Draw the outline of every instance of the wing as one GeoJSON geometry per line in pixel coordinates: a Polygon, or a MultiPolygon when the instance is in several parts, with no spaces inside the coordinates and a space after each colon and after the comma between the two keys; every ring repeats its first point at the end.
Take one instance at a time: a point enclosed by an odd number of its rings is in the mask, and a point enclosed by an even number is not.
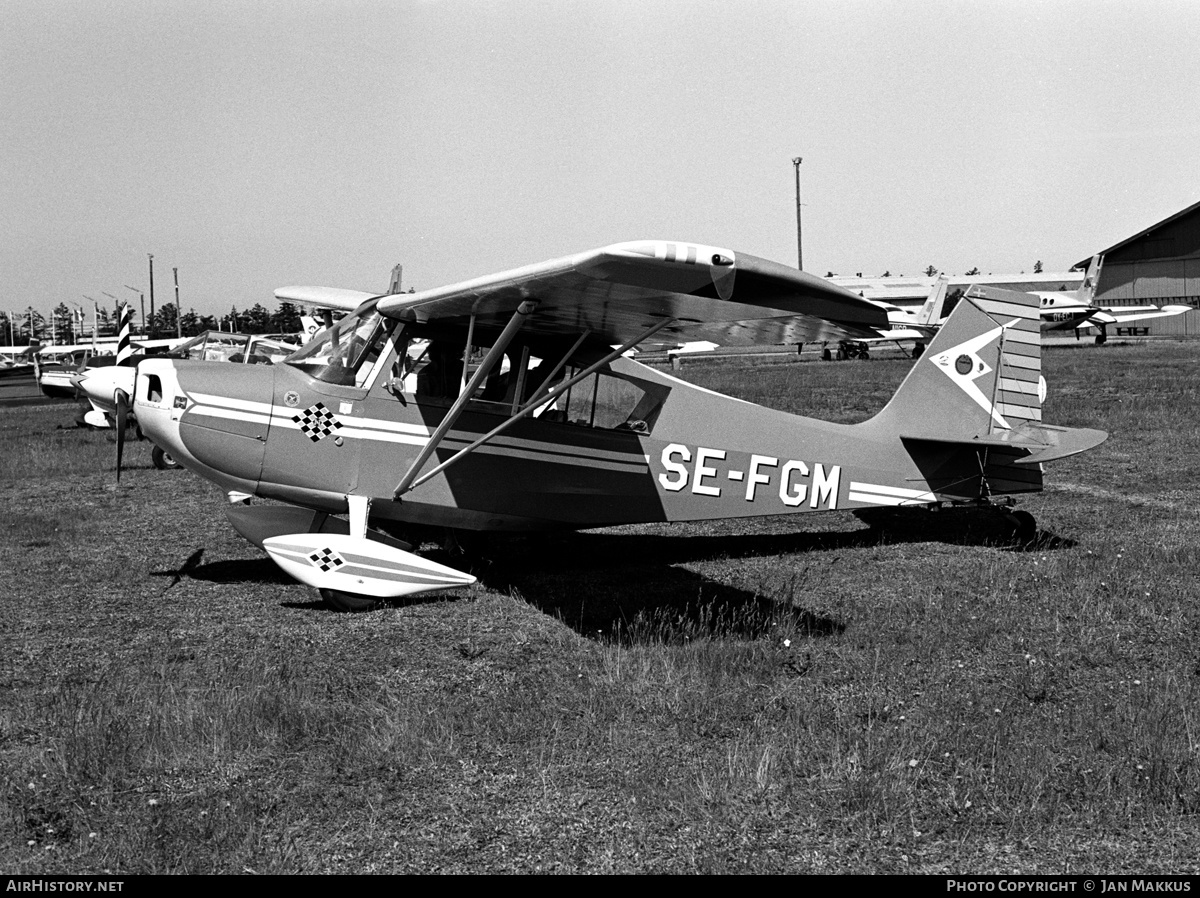
{"type": "Polygon", "coordinates": [[[344,311],[353,311],[365,302],[380,295],[361,291],[317,286],[291,286],[275,289],[274,294],[278,300],[299,303],[320,308],[344,311]]]}
{"type": "Polygon", "coordinates": [[[888,327],[886,311],[850,291],[781,264],[719,248],[686,243],[645,241],[619,244],[427,291],[383,297],[377,306],[381,314],[404,321],[466,321],[475,314],[477,327],[502,327],[520,303],[532,299],[539,305],[525,326],[527,332],[550,337],[587,332],[609,344],[619,344],[636,338],[657,321],[671,320],[655,337],[657,342],[711,341],[725,346],[809,342],[871,336],[888,327]]]}
{"type": "Polygon", "coordinates": [[[863,338],[859,341],[871,344],[904,340],[928,340],[936,330],[911,327],[895,327],[878,332],[876,336],[868,338],[863,338]]]}
{"type": "Polygon", "coordinates": [[[1117,307],[1100,310],[1089,317],[1089,323],[1101,323],[1107,325],[1117,324],[1118,326],[1129,323],[1163,317],[1169,317],[1181,314],[1191,310],[1192,306],[1178,305],[1170,305],[1161,307],[1132,307],[1126,312],[1117,307]]]}

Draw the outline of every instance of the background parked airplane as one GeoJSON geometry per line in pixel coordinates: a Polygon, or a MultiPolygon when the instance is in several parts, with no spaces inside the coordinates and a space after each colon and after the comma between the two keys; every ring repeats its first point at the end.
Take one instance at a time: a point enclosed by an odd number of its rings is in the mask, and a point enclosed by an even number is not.
{"type": "MultiPolygon", "coordinates": [[[[911,342],[913,346],[911,353],[911,358],[919,358],[945,318],[945,308],[949,279],[942,275],[935,282],[925,302],[919,310],[908,309],[877,299],[869,300],[887,311],[889,327],[881,331],[877,337],[840,341],[836,353],[836,359],[869,359],[869,348],[884,343],[893,343],[902,348],[902,343],[911,342]]],[[[826,347],[823,351],[823,358],[829,360],[835,354],[826,347]]]]}
{"type": "Polygon", "coordinates": [[[1092,258],[1082,283],[1074,293],[1050,292],[1035,292],[1040,301],[1042,328],[1044,332],[1073,331],[1077,337],[1080,329],[1095,328],[1099,330],[1095,343],[1100,344],[1107,342],[1107,326],[1125,326],[1137,322],[1183,314],[1192,308],[1184,305],[1150,306],[1125,306],[1103,307],[1095,305],[1094,300],[1103,260],[1098,254],[1092,258]]]}

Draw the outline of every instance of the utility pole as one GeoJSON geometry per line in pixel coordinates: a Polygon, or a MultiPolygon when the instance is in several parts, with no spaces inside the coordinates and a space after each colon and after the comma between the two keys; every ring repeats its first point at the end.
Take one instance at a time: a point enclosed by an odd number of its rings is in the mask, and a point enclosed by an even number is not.
{"type": "Polygon", "coordinates": [[[178,267],[173,267],[175,298],[177,329],[177,338],[182,338],[182,326],[181,322],[182,318],[179,300],[178,267]]]}
{"type": "Polygon", "coordinates": [[[86,299],[90,301],[93,305],[92,343],[92,352],[96,355],[97,349],[98,325],[98,301],[87,295],[81,295],[86,299]]]}
{"type": "MultiPolygon", "coordinates": [[[[154,340],[155,331],[157,330],[157,325],[154,318],[154,253],[149,252],[145,255],[150,257],[150,339],[154,340]]],[[[145,317],[144,312],[142,317],[144,322],[145,317]]]]}
{"type": "Polygon", "coordinates": [[[795,172],[796,215],[797,229],[797,245],[798,269],[803,270],[802,238],[801,202],[800,179],[800,166],[802,161],[802,157],[794,157],[792,160],[794,166],[795,172]]]}

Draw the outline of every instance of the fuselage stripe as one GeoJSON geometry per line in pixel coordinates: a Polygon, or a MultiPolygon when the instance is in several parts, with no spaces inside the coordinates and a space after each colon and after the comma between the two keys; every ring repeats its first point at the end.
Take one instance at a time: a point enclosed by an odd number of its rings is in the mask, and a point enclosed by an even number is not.
{"type": "MultiPolygon", "coordinates": [[[[474,452],[544,462],[573,465],[620,473],[645,474],[649,467],[648,456],[615,452],[513,439],[492,441],[476,448],[474,452]]],[[[290,418],[278,415],[274,418],[221,406],[197,405],[188,410],[188,415],[249,422],[298,431],[302,426],[290,418]]],[[[355,427],[348,423],[356,420],[347,416],[338,419],[344,423],[338,435],[347,438],[416,446],[425,446],[429,436],[355,427]]],[[[446,438],[446,448],[459,449],[478,438],[476,434],[452,431],[446,438]]]]}

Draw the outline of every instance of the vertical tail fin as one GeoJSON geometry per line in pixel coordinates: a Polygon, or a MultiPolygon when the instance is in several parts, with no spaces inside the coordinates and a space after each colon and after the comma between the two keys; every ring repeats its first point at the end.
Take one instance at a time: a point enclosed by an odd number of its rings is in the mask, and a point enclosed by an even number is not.
{"type": "Polygon", "coordinates": [[[870,422],[873,426],[886,427],[906,437],[947,441],[963,441],[1009,432],[1025,424],[1040,422],[1045,389],[1041,374],[1041,358],[1039,300],[1034,295],[975,285],[967,291],[886,407],[870,422]]]}
{"type": "Polygon", "coordinates": [[[1103,259],[1102,255],[1094,255],[1090,261],[1083,281],[1076,294],[1076,298],[1081,302],[1092,306],[1098,284],[1103,259]]]}
{"type": "Polygon", "coordinates": [[[929,296],[919,312],[917,318],[917,323],[923,325],[936,325],[942,320],[949,280],[945,275],[939,276],[929,296]]]}

